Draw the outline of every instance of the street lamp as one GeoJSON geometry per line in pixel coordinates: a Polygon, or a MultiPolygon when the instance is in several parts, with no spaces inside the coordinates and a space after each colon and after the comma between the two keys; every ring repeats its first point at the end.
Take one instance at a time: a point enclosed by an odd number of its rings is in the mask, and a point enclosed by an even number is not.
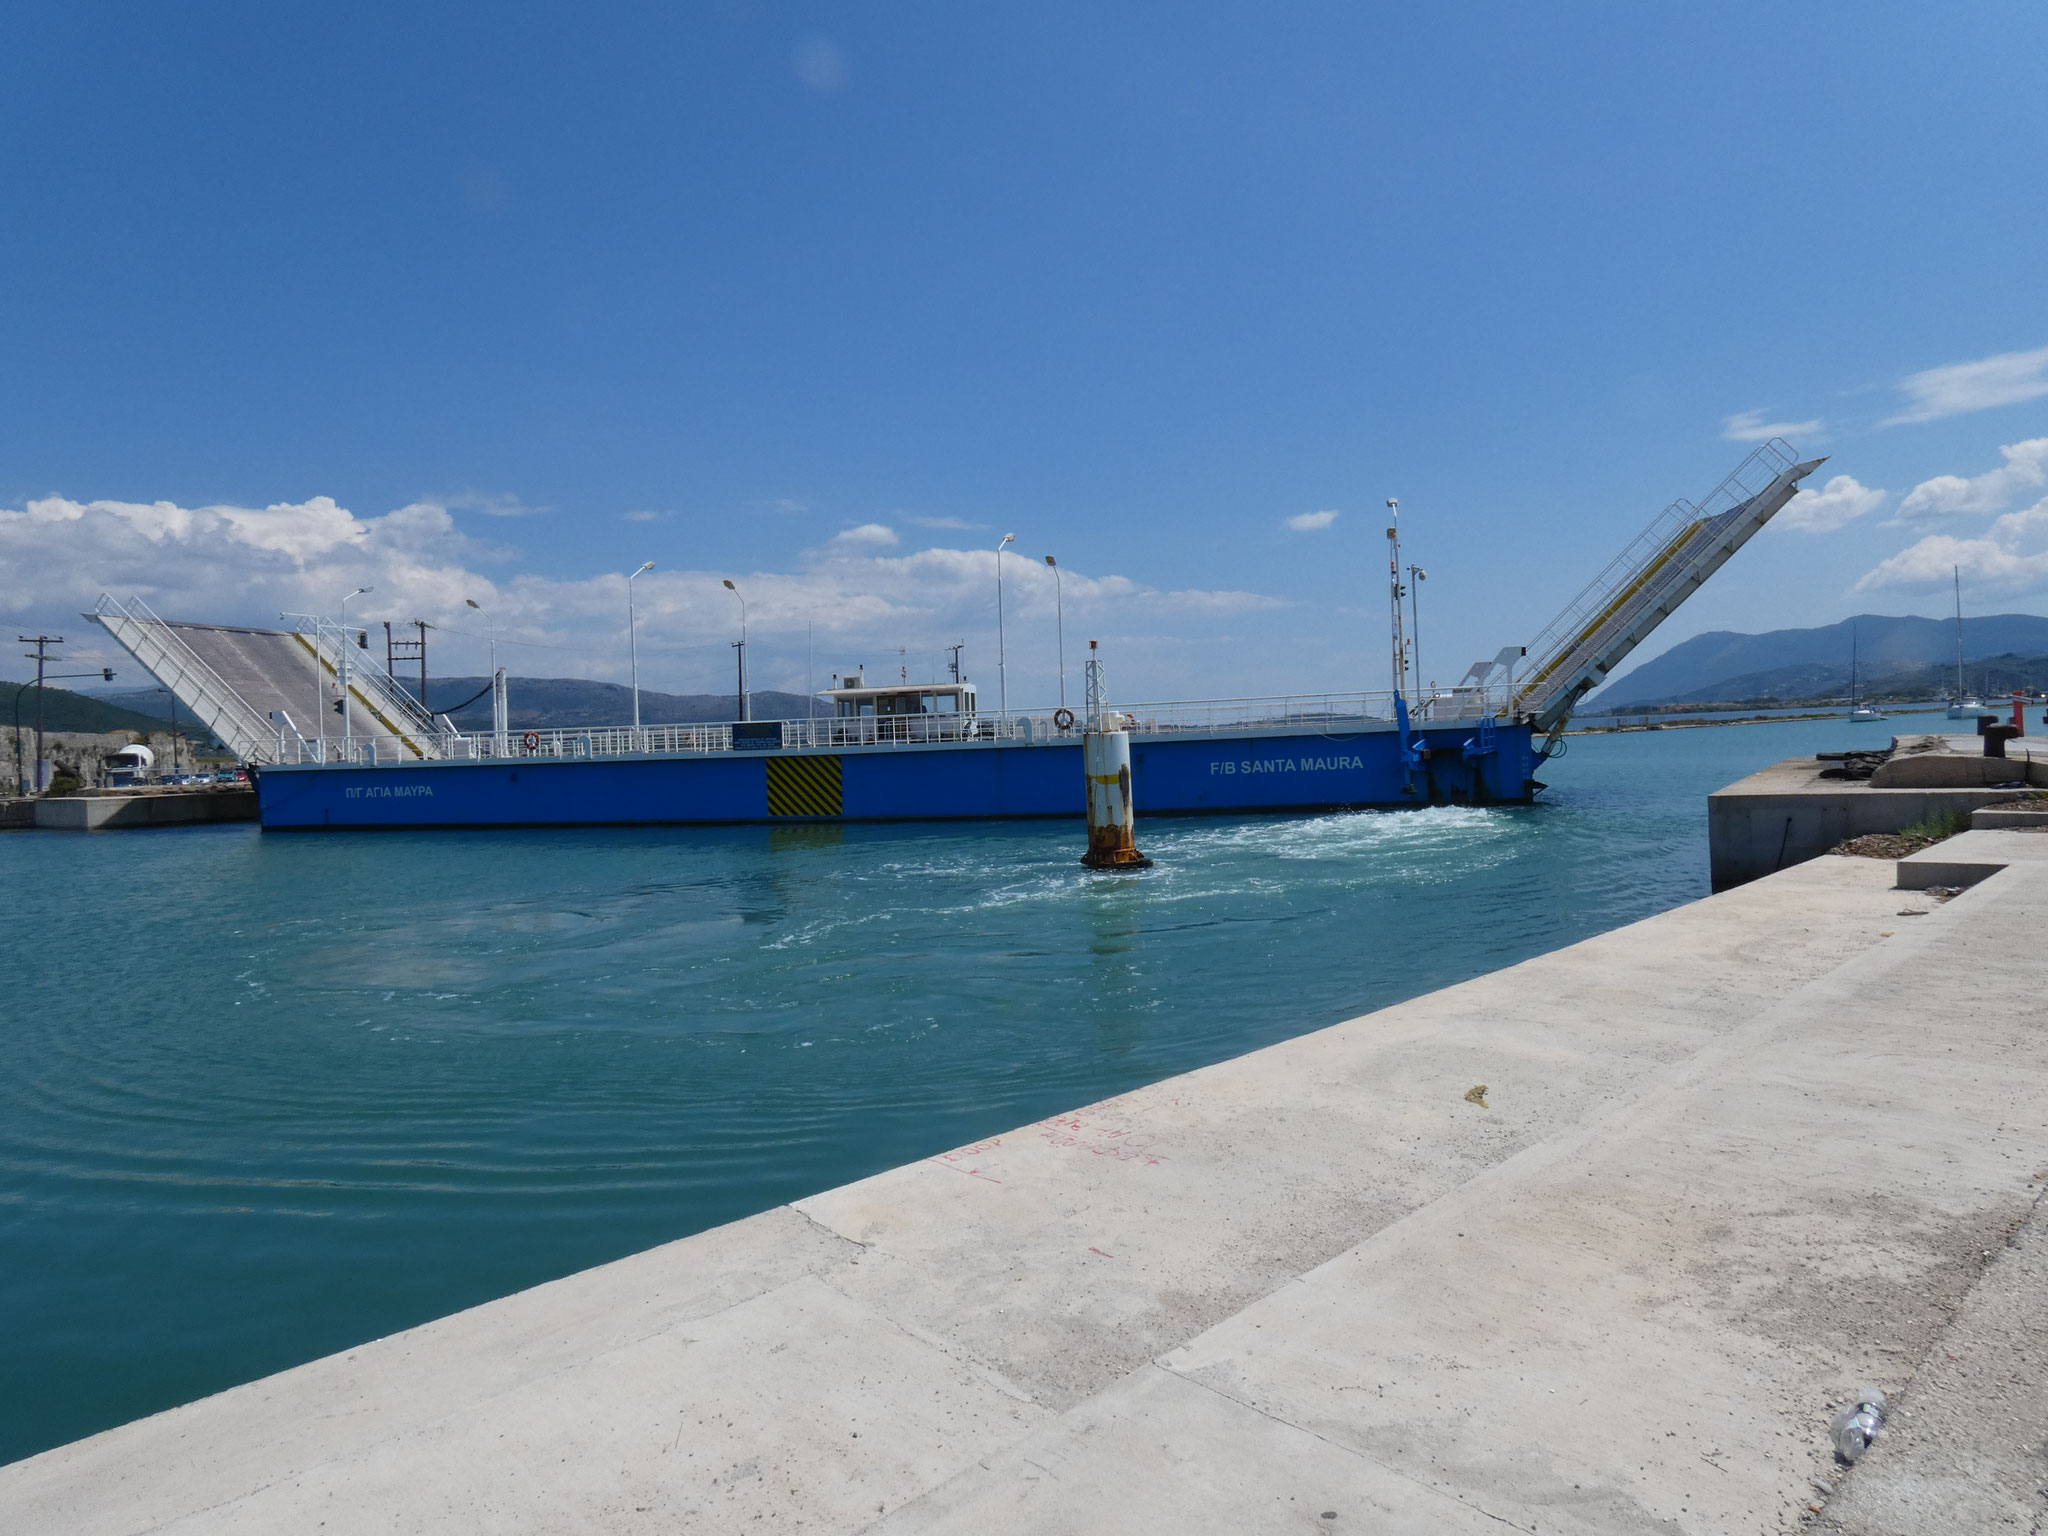
{"type": "Polygon", "coordinates": [[[372,587],[366,585],[343,597],[338,606],[341,618],[341,631],[338,642],[341,654],[339,671],[341,698],[341,710],[344,727],[344,761],[352,761],[352,722],[349,706],[349,669],[350,657],[345,612],[347,602],[373,591],[372,587]]]}
{"type": "Polygon", "coordinates": [[[1045,565],[1054,572],[1056,588],[1056,633],[1058,637],[1059,679],[1059,698],[1061,707],[1065,708],[1064,681],[1063,615],[1063,597],[1061,587],[1061,574],[1054,555],[1048,554],[1044,558],[1045,565]]]}
{"type": "Polygon", "coordinates": [[[495,623],[491,613],[474,599],[465,599],[466,606],[479,612],[486,619],[489,642],[490,686],[493,703],[493,755],[506,755],[507,749],[505,738],[506,724],[495,652],[495,623]]]}
{"type": "Polygon", "coordinates": [[[648,560],[627,576],[629,612],[629,642],[632,702],[632,720],[636,750],[639,746],[640,719],[639,692],[637,678],[637,638],[633,594],[633,583],[638,576],[654,569],[655,562],[648,560]]]}
{"type": "Polygon", "coordinates": [[[1003,550],[1015,540],[1015,533],[1006,533],[996,549],[996,571],[998,595],[999,651],[999,710],[1007,717],[1006,654],[1004,636],[1003,593],[1001,557],[1003,550]]]}
{"type": "Polygon", "coordinates": [[[732,579],[725,578],[722,585],[739,599],[742,622],[742,637],[735,647],[737,654],[736,704],[740,722],[750,721],[751,717],[746,665],[747,617],[744,597],[732,579]]]}

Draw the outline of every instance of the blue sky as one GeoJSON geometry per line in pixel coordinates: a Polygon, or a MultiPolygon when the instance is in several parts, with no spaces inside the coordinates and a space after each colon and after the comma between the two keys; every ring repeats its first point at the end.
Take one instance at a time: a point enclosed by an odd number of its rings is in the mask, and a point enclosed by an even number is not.
{"type": "MultiPolygon", "coordinates": [[[[1400,497],[1410,557],[1425,566],[1424,668],[1441,679],[1533,632],[1672,497],[1702,497],[1769,425],[1846,477],[1800,526],[1770,529],[1654,640],[1946,607],[1947,566],[1962,562],[1973,608],[2041,610],[2048,577],[2048,291],[2041,278],[2048,13],[2038,6],[784,6],[15,5],[0,15],[0,622],[91,638],[75,616],[105,586],[178,616],[262,623],[373,582],[351,614],[440,621],[436,671],[482,670],[481,628],[461,599],[486,598],[518,672],[624,677],[624,572],[640,562],[642,681],[687,692],[724,686],[736,608],[721,576],[748,592],[757,686],[803,684],[809,626],[819,679],[856,661],[929,673],[950,640],[993,682],[995,540],[1067,568],[1068,656],[1100,636],[1124,698],[1385,686],[1383,498],[1400,497]]],[[[1006,558],[1012,702],[1053,696],[1052,591],[1042,568],[1006,558]]]]}

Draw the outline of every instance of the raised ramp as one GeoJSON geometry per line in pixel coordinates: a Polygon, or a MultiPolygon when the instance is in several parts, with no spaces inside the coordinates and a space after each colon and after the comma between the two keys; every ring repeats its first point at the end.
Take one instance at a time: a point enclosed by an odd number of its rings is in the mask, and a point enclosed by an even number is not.
{"type": "Polygon", "coordinates": [[[1774,438],[1754,451],[1699,505],[1683,499],[1673,503],[1555,618],[1530,646],[1513,695],[1512,711],[1533,717],[1539,731],[1561,726],[1581,697],[1604,681],[1616,666],[1799,491],[1799,483],[1826,459],[1797,462],[1790,446],[1774,438]]]}
{"type": "MultiPolygon", "coordinates": [[[[162,620],[137,599],[122,601],[105,595],[88,618],[103,625],[140,664],[176,695],[181,705],[244,761],[280,761],[278,712],[290,717],[283,756],[295,761],[307,755],[326,756],[338,753],[345,723],[334,706],[340,691],[334,651],[343,637],[308,624],[302,631],[162,620]]],[[[352,660],[347,733],[359,741],[379,740],[417,757],[439,755],[426,718],[366,654],[352,660]],[[402,703],[388,697],[400,692],[402,703]]]]}

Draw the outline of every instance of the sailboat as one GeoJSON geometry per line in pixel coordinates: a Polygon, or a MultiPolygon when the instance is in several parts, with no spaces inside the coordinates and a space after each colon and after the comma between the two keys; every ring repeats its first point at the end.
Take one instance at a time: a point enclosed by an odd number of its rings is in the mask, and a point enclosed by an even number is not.
{"type": "Polygon", "coordinates": [[[1964,680],[1964,645],[1960,595],[1959,566],[1952,567],[1955,586],[1957,668],[1955,693],[1948,702],[1946,713],[1950,719],[1974,719],[1996,712],[1987,710],[1981,701],[1966,692],[1964,680]]]}
{"type": "Polygon", "coordinates": [[[1885,720],[1885,715],[1873,706],[1860,702],[1858,695],[1858,674],[1857,631],[1852,623],[1852,648],[1851,705],[1847,718],[1853,724],[1885,720]]]}

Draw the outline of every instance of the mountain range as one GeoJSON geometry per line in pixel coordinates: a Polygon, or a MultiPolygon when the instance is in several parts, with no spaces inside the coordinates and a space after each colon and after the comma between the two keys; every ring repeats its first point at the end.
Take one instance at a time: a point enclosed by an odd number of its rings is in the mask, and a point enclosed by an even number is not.
{"type": "MultiPolygon", "coordinates": [[[[136,693],[126,696],[153,704],[153,711],[136,710],[106,696],[89,696],[45,684],[42,706],[43,726],[48,731],[107,733],[120,730],[148,733],[170,730],[170,722],[155,710],[166,709],[164,692],[136,693]]],[[[11,728],[18,717],[23,729],[34,728],[37,709],[35,685],[0,681],[0,724],[11,728]]],[[[182,717],[178,726],[188,734],[199,734],[190,715],[182,717]]]]}
{"type": "MultiPolygon", "coordinates": [[[[1930,693],[1939,697],[1954,689],[1955,621],[1911,616],[1860,615],[1829,626],[1751,634],[1717,631],[1694,636],[1611,682],[1587,707],[1610,711],[1648,705],[1817,696],[1847,692],[1853,642],[1862,678],[1873,681],[1929,671],[1930,693]]],[[[1982,665],[1988,658],[2013,659],[2048,656],[2048,618],[2020,613],[1963,619],[1966,687],[1983,689],[1982,665]]]]}

